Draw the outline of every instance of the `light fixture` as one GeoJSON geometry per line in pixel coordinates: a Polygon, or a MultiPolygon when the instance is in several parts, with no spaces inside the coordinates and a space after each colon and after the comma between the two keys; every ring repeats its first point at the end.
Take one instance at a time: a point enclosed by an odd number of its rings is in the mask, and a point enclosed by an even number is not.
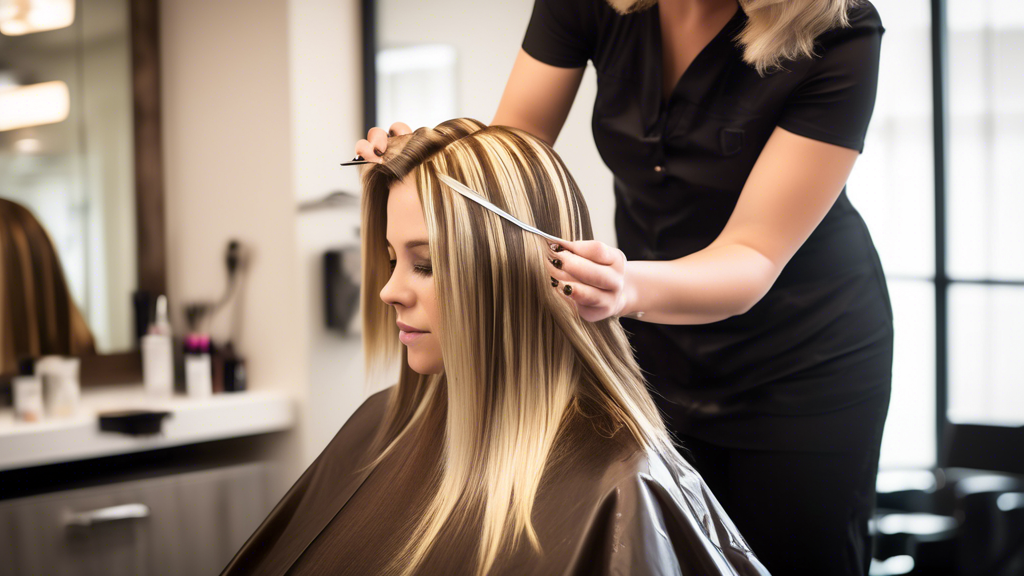
{"type": "Polygon", "coordinates": [[[23,138],[14,142],[14,148],[19,152],[27,154],[34,154],[39,152],[42,148],[40,140],[33,138],[23,138]]]}
{"type": "Polygon", "coordinates": [[[32,33],[58,29],[70,26],[74,22],[75,12],[75,0],[0,0],[0,33],[9,36],[18,36],[32,33]]]}
{"type": "Polygon", "coordinates": [[[68,86],[62,81],[53,81],[0,91],[0,132],[21,128],[61,122],[68,117],[70,107],[68,86]]]}

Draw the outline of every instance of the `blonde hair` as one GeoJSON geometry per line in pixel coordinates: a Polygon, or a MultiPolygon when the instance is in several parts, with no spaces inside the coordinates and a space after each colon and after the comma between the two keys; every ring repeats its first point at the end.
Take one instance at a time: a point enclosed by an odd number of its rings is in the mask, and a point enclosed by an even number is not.
{"type": "MultiPolygon", "coordinates": [[[[783,62],[814,57],[814,40],[821,34],[834,28],[849,26],[848,17],[849,9],[859,4],[861,0],[738,0],[741,8],[747,15],[748,21],[736,39],[743,48],[743,60],[755,68],[761,76],[783,68],[783,62]]],[[[657,0],[606,0],[617,13],[625,15],[647,10],[657,5],[657,0]]]]}
{"type": "Polygon", "coordinates": [[[622,327],[615,318],[590,323],[580,318],[571,302],[552,288],[545,266],[546,241],[509,223],[439,183],[438,174],[445,174],[467,185],[519,219],[570,241],[593,238],[584,198],[561,160],[547,144],[519,129],[485,125],[472,119],[457,119],[390,139],[383,164],[372,167],[364,176],[363,215],[363,322],[368,367],[380,367],[401,352],[402,364],[397,390],[392,395],[378,438],[379,462],[416,423],[435,417],[444,422],[444,445],[429,501],[409,540],[388,566],[389,573],[412,574],[438,540],[442,527],[480,536],[475,574],[486,575],[502,551],[514,550],[525,537],[538,553],[541,545],[530,518],[543,471],[569,418],[579,414],[595,424],[594,433],[607,436],[624,427],[641,448],[655,451],[670,464],[683,465],[644,382],[622,327]],[[389,187],[409,176],[415,181],[424,214],[440,317],[439,335],[444,365],[443,374],[421,375],[412,371],[398,342],[395,311],[377,296],[391,274],[385,236],[389,187]]]}
{"type": "Polygon", "coordinates": [[[814,46],[816,37],[833,28],[849,27],[848,11],[861,0],[737,0],[749,19],[736,38],[743,48],[743,60],[755,68],[760,75],[782,69],[784,61],[792,61],[815,56],[814,46]]]}

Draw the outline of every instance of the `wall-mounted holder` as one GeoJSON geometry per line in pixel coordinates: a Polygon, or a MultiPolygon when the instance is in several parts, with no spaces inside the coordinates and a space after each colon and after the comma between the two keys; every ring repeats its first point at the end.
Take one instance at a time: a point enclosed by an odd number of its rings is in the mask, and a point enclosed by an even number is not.
{"type": "Polygon", "coordinates": [[[329,329],[344,335],[359,331],[352,325],[359,309],[361,256],[359,245],[326,251],[323,257],[325,324],[329,329]]]}

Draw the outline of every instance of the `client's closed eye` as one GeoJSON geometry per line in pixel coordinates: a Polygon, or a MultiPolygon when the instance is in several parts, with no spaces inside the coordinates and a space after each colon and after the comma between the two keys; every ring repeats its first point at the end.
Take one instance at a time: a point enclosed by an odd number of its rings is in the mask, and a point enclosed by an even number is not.
{"type": "MultiPolygon", "coordinates": [[[[424,264],[417,264],[412,267],[415,273],[425,276],[428,276],[432,275],[432,266],[429,262],[424,264]]],[[[398,260],[394,259],[389,260],[390,267],[390,271],[393,273],[397,265],[397,261],[398,260]]]]}

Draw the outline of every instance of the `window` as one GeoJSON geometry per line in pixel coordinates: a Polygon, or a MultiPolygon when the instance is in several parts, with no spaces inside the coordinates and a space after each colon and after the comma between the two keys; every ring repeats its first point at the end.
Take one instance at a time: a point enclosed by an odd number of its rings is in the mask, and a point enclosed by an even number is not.
{"type": "Polygon", "coordinates": [[[851,201],[865,219],[886,273],[894,315],[894,349],[892,395],[884,434],[880,466],[885,467],[934,466],[936,451],[936,361],[935,288],[933,108],[930,37],[931,19],[929,0],[873,0],[886,30],[882,39],[878,93],[864,149],[847,184],[851,201]]]}
{"type": "Polygon", "coordinates": [[[955,422],[1024,425],[1024,230],[1024,187],[1021,183],[1024,148],[1024,73],[1024,5],[1015,0],[949,0],[947,5],[948,85],[948,143],[947,232],[949,288],[949,418],[955,422]]]}
{"type": "Polygon", "coordinates": [[[1024,60],[1024,5],[1015,0],[873,0],[886,29],[882,45],[878,98],[863,154],[849,181],[849,196],[869,225],[887,276],[895,318],[893,390],[881,455],[881,467],[931,466],[936,463],[938,428],[946,421],[1018,426],[1024,423],[1024,199],[1021,182],[1024,153],[1024,78],[1019,69],[1024,60]],[[940,61],[934,34],[945,48],[945,65],[936,76],[932,62],[940,61]],[[943,146],[935,146],[935,137],[944,137],[943,146]]]}

